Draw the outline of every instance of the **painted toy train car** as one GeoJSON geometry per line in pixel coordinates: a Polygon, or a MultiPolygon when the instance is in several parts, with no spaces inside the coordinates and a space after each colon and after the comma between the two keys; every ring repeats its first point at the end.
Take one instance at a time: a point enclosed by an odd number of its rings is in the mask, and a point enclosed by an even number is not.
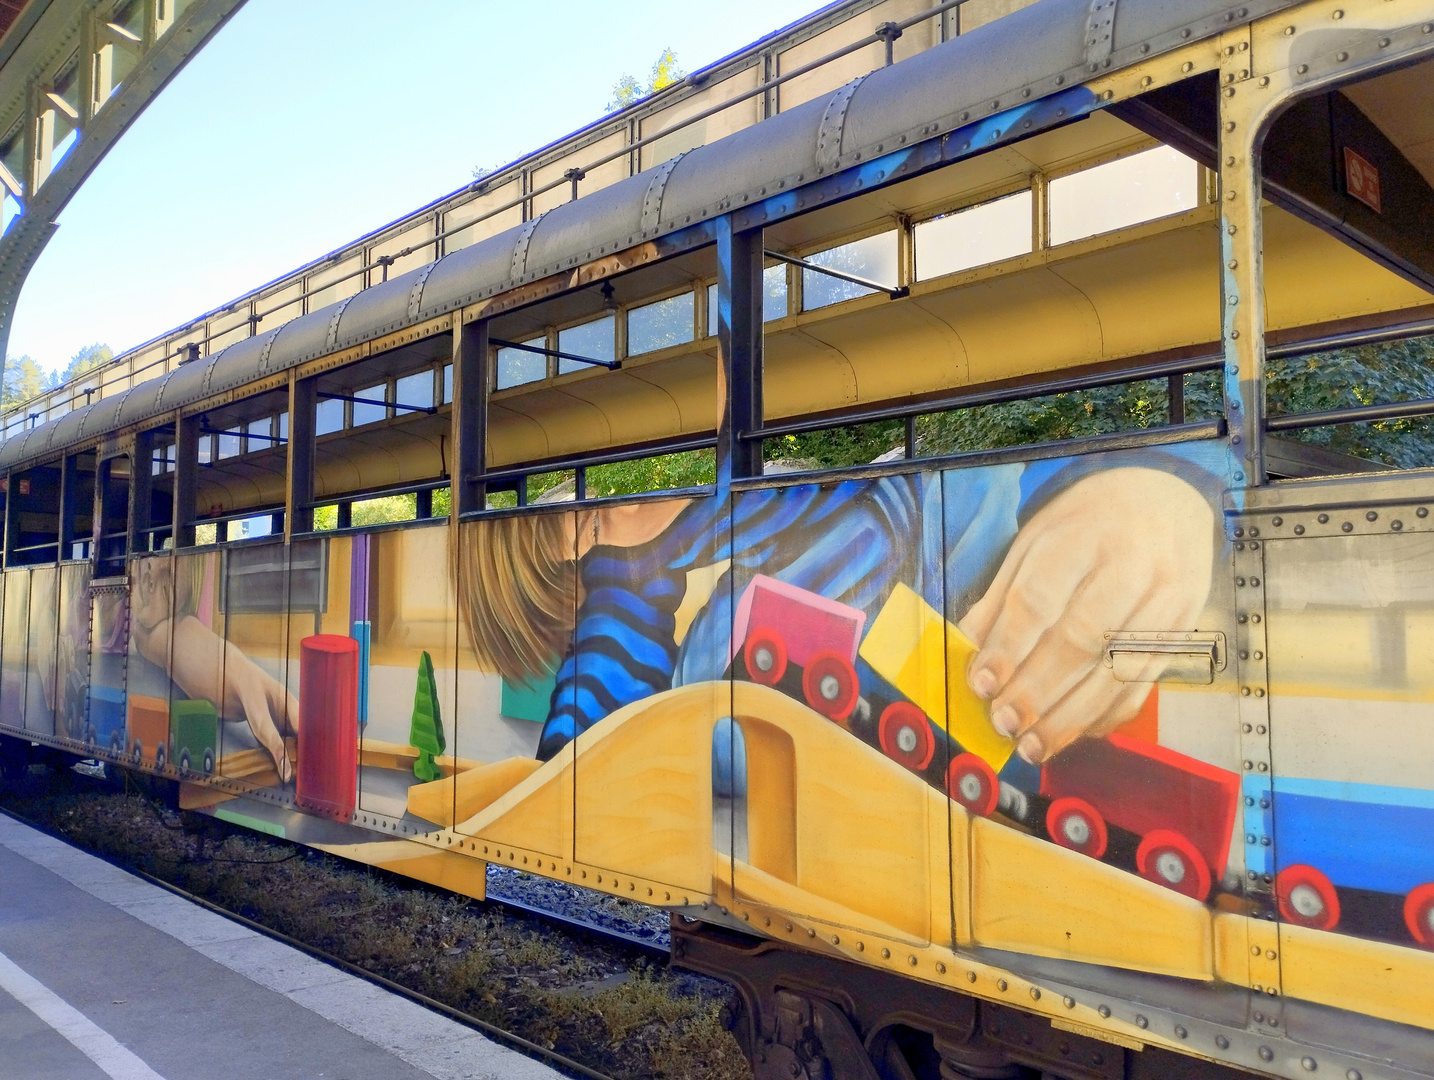
{"type": "MultiPolygon", "coordinates": [[[[863,695],[856,663],[866,619],[861,611],[773,578],[758,575],[750,582],[738,602],[730,654],[737,675],[784,690],[948,793],[953,800],[978,817],[997,816],[1042,834],[1057,845],[1125,867],[1158,884],[1203,902],[1225,874],[1239,798],[1239,776],[1151,742],[1117,734],[1078,742],[1040,769],[1038,790],[1023,790],[1007,778],[1035,773],[1008,753],[994,762],[968,748],[891,686],[874,686],[870,696],[863,695]]],[[[885,635],[888,621],[879,615],[870,634],[885,635]]],[[[934,615],[924,603],[912,610],[934,615]]],[[[960,635],[949,623],[943,635],[960,635]]]]}

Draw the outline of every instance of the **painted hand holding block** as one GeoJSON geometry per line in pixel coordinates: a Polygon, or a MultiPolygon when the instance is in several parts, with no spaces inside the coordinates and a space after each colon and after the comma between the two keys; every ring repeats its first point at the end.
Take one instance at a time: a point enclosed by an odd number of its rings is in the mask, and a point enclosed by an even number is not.
{"type": "Polygon", "coordinates": [[[359,644],[351,638],[337,635],[315,635],[301,640],[301,670],[296,799],[301,806],[333,818],[349,818],[356,804],[358,756],[358,676],[359,644]]]}
{"type": "Polygon", "coordinates": [[[982,758],[998,773],[1015,749],[1013,741],[998,734],[989,720],[986,703],[976,696],[966,682],[967,666],[978,649],[956,626],[947,621],[907,585],[898,582],[861,644],[860,657],[947,732],[963,749],[982,758]]]}

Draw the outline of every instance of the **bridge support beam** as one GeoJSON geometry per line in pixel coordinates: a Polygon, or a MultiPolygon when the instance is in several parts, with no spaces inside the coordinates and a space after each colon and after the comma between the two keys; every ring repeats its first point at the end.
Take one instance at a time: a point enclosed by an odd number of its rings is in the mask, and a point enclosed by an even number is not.
{"type": "Polygon", "coordinates": [[[453,348],[453,399],[450,419],[452,443],[454,450],[451,478],[451,512],[455,519],[463,514],[485,508],[486,488],[480,478],[486,469],[486,432],[488,405],[489,325],[486,319],[466,324],[455,320],[453,348]]]}
{"type": "Polygon", "coordinates": [[[315,459],[317,384],[315,377],[301,379],[291,376],[289,387],[289,435],[287,448],[288,468],[283,531],[286,541],[294,535],[312,531],[315,481],[315,459]]]}
{"type": "Polygon", "coordinates": [[[191,547],[195,544],[195,519],[197,514],[198,447],[200,422],[198,416],[184,417],[176,413],[174,424],[176,434],[174,488],[172,519],[173,548],[177,549],[191,547]]]}

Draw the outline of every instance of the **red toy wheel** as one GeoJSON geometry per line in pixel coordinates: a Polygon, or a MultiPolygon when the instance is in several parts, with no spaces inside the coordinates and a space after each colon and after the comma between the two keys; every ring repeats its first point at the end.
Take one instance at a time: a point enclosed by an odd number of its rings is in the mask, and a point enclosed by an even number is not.
{"type": "Polygon", "coordinates": [[[858,696],[858,680],[852,663],[843,656],[834,652],[823,652],[814,655],[804,669],[803,690],[806,701],[814,710],[837,722],[845,720],[855,706],[858,696]]]}
{"type": "Polygon", "coordinates": [[[1434,883],[1425,883],[1411,890],[1406,899],[1404,907],[1404,918],[1410,933],[1419,944],[1427,948],[1434,948],[1434,883]]]}
{"type": "Polygon", "coordinates": [[[1046,814],[1046,827],[1051,838],[1058,845],[1096,859],[1100,858],[1106,851],[1108,842],[1108,832],[1102,815],[1088,803],[1076,797],[1064,797],[1053,800],[1046,814]]]}
{"type": "Polygon", "coordinates": [[[996,810],[999,802],[999,782],[996,774],[988,762],[974,753],[963,752],[952,760],[947,770],[947,790],[951,799],[976,816],[987,817],[996,810]]]}
{"type": "Polygon", "coordinates": [[[752,681],[766,685],[775,685],[782,679],[787,667],[787,650],[782,636],[776,631],[767,627],[760,627],[749,632],[744,645],[743,654],[748,676],[752,681]]]}
{"type": "Polygon", "coordinates": [[[1338,925],[1341,912],[1338,898],[1332,883],[1324,873],[1310,865],[1296,864],[1285,868],[1276,875],[1275,890],[1279,912],[1283,919],[1296,925],[1331,931],[1338,925]]]}
{"type": "Polygon", "coordinates": [[[1209,868],[1197,849],[1185,836],[1171,830],[1158,829],[1144,835],[1137,849],[1136,860],[1138,872],[1148,880],[1202,902],[1207,898],[1211,887],[1211,877],[1209,868]]]}
{"type": "Polygon", "coordinates": [[[925,714],[913,704],[906,702],[894,702],[884,710],[879,720],[878,735],[881,748],[888,757],[911,770],[919,771],[929,766],[935,750],[935,740],[925,714]]]}

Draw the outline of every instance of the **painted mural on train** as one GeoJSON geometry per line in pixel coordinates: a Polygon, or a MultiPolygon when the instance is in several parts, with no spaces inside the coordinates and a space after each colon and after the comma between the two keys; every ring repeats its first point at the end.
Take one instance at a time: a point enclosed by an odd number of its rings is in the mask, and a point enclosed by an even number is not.
{"type": "Polygon", "coordinates": [[[1403,949],[1434,946],[1434,786],[1428,773],[1434,543],[1406,534],[1372,572],[1344,541],[1267,542],[1274,775],[1243,780],[1234,649],[1237,594],[1220,509],[1224,450],[1198,443],[1147,450],[579,507],[551,506],[475,521],[133,559],[126,583],[88,581],[83,564],[5,574],[0,723],[66,737],[182,779],[182,804],[421,877],[430,853],[395,837],[445,829],[536,861],[566,859],[629,876],[661,904],[707,897],[770,906],[920,944],[989,947],[1210,980],[1222,978],[1219,919],[1256,911],[1246,881],[1272,883],[1280,918],[1297,927],[1354,934],[1403,949]],[[1243,836],[1256,806],[1274,820],[1274,847],[1243,836]]]}

